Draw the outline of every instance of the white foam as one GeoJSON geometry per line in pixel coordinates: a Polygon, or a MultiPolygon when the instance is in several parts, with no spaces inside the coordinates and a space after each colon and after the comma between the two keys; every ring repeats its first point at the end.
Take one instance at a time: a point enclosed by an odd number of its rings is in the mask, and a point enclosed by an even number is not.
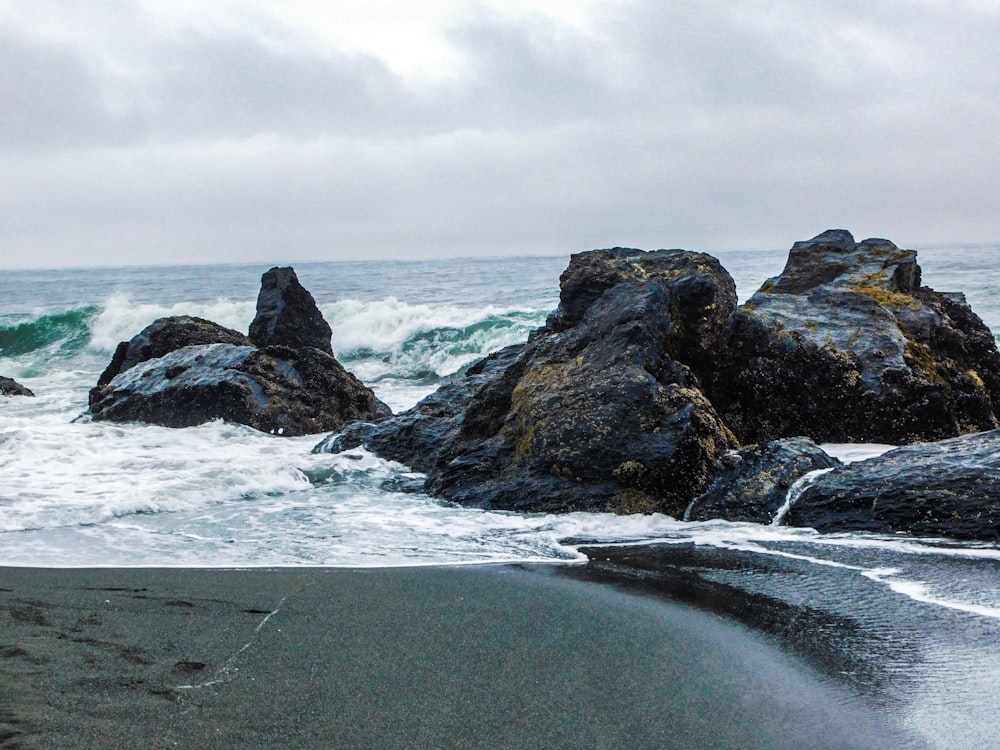
{"type": "Polygon", "coordinates": [[[872,443],[824,443],[819,446],[829,455],[845,463],[851,463],[877,457],[897,447],[895,445],[872,443]]]}
{"type": "Polygon", "coordinates": [[[922,581],[896,580],[892,578],[901,572],[896,569],[875,569],[863,571],[862,575],[875,581],[888,585],[892,591],[905,596],[915,601],[965,612],[984,617],[1000,619],[1000,606],[983,605],[959,601],[938,596],[933,594],[929,585],[922,581]]]}
{"type": "Polygon", "coordinates": [[[412,304],[391,297],[375,301],[343,300],[320,307],[333,329],[333,346],[335,351],[363,381],[372,381],[387,375],[421,377],[431,373],[441,377],[453,374],[468,364],[510,344],[525,340],[530,332],[544,321],[544,313],[535,310],[490,306],[471,308],[451,305],[412,304]]]}
{"type": "Polygon", "coordinates": [[[321,306],[321,310],[333,329],[335,345],[339,349],[345,351],[368,349],[379,351],[390,351],[412,338],[419,333],[441,328],[464,329],[490,317],[508,315],[512,310],[490,306],[482,307],[463,307],[448,305],[413,304],[401,301],[394,297],[371,301],[348,299],[321,306]]]}
{"type": "Polygon", "coordinates": [[[53,414],[17,428],[17,440],[8,440],[0,465],[0,496],[3,500],[0,528],[5,531],[94,524],[129,515],[187,510],[218,502],[297,490],[309,485],[308,480],[296,466],[289,451],[303,452],[306,445],[266,436],[244,427],[218,422],[182,430],[142,425],[119,425],[104,423],[66,423],[53,414]]]}
{"type": "Polygon", "coordinates": [[[179,302],[172,305],[144,304],[133,304],[127,294],[118,293],[108,297],[102,305],[102,311],[93,322],[90,348],[95,351],[113,353],[119,342],[129,340],[156,319],[169,316],[188,315],[204,318],[241,332],[246,331],[255,314],[256,306],[254,301],[233,302],[222,297],[211,303],[179,302]]]}
{"type": "Polygon", "coordinates": [[[832,468],[824,468],[807,472],[801,476],[789,487],[783,504],[779,507],[771,521],[771,526],[781,526],[788,513],[803,492],[810,486],[820,477],[833,470],[832,468]]]}

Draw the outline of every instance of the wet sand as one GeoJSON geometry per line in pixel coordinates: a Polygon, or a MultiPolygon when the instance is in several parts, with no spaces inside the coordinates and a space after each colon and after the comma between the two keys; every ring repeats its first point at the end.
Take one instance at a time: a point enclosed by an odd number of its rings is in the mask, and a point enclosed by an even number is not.
{"type": "Polygon", "coordinates": [[[460,568],[219,570],[112,569],[50,570],[0,567],[0,748],[492,748],[768,748],[918,748],[891,726],[890,719],[815,666],[777,647],[775,639],[717,615],[664,599],[581,578],[556,567],[489,566],[460,568]]]}

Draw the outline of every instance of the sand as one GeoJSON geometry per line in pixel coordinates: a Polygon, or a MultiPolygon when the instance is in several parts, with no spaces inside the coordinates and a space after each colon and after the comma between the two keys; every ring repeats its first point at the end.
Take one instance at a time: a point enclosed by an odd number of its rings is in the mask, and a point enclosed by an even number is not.
{"type": "Polygon", "coordinates": [[[768,748],[916,748],[861,697],[783,649],[771,638],[713,613],[574,576],[555,566],[479,566],[458,568],[221,570],[0,568],[0,747],[5,748],[502,748],[768,748]]]}

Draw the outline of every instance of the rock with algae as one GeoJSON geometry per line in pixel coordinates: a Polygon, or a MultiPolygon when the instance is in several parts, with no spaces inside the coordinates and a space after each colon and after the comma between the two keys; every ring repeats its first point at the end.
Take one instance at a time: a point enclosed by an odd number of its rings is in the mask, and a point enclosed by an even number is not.
{"type": "Polygon", "coordinates": [[[357,425],[318,448],[336,451],[361,444],[427,473],[426,489],[456,502],[479,507],[542,511],[569,510],[660,511],[679,516],[691,498],[703,491],[712,477],[714,460],[737,444],[701,390],[688,362],[707,361],[736,302],[733,280],[714,258],[700,253],[667,250],[651,252],[618,248],[575,254],[561,278],[560,306],[526,343],[481,362],[460,379],[410,410],[377,426],[357,425]]]}
{"type": "Polygon", "coordinates": [[[770,280],[731,316],[720,348],[710,367],[699,370],[707,394],[725,422],[745,444],[804,434],[820,442],[874,442],[898,444],[921,440],[936,440],[999,426],[994,406],[1000,403],[1000,359],[992,333],[958,294],[940,293],[922,285],[915,251],[900,249],[886,239],[857,241],[845,230],[830,230],[812,239],[794,244],[782,275],[770,280]]]}

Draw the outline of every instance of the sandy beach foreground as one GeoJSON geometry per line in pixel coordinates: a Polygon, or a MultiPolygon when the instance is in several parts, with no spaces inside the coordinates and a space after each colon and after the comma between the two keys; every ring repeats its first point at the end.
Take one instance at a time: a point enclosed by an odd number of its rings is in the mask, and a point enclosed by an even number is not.
{"type": "Polygon", "coordinates": [[[454,568],[222,570],[0,568],[0,748],[674,748],[894,748],[914,746],[889,725],[889,719],[764,636],[706,611],[566,575],[555,566],[454,568]]]}

